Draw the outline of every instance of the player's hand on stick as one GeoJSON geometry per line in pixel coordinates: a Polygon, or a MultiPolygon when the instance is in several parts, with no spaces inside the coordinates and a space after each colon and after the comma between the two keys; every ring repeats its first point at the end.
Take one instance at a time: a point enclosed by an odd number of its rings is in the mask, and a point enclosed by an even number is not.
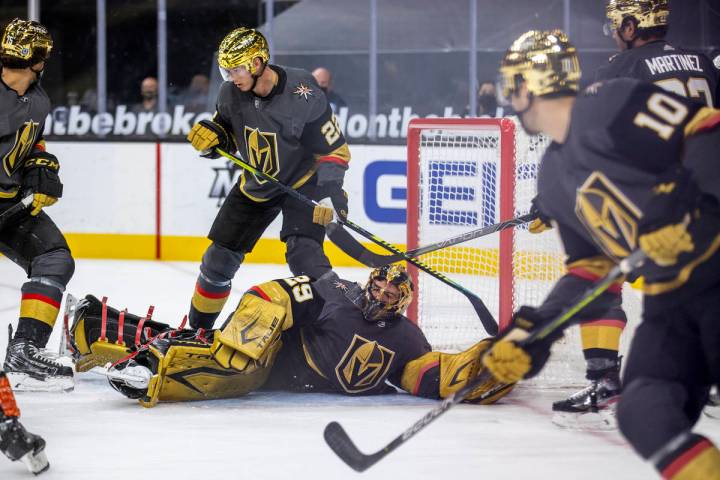
{"type": "Polygon", "coordinates": [[[35,193],[30,214],[34,216],[38,215],[43,208],[55,204],[58,199],[62,197],[63,187],[58,175],[59,169],[59,163],[56,157],[48,152],[38,151],[30,154],[24,163],[23,170],[22,185],[25,190],[35,193]]]}
{"type": "Polygon", "coordinates": [[[213,159],[221,156],[215,151],[215,147],[218,147],[225,151],[230,152],[235,150],[232,139],[223,127],[218,123],[208,120],[202,120],[194,125],[187,136],[187,139],[195,149],[201,152],[200,156],[213,159]]]}
{"type": "Polygon", "coordinates": [[[534,308],[523,306],[514,315],[511,323],[494,344],[482,360],[483,364],[497,380],[506,383],[514,383],[537,374],[546,363],[550,355],[550,348],[553,342],[563,336],[561,332],[552,334],[541,340],[537,340],[527,344],[522,343],[531,333],[546,321],[534,308]]]}
{"type": "Polygon", "coordinates": [[[536,204],[536,198],[532,200],[530,212],[535,218],[529,223],[528,228],[529,232],[533,234],[538,234],[548,230],[552,229],[552,227],[549,220],[541,214],[536,204]]]}
{"type": "Polygon", "coordinates": [[[659,266],[671,266],[676,264],[680,254],[694,251],[694,243],[688,228],[692,221],[700,215],[699,208],[702,198],[702,194],[689,172],[682,168],[677,168],[663,175],[653,190],[653,195],[648,203],[638,226],[639,237],[638,242],[643,252],[659,266]]]}
{"type": "Polygon", "coordinates": [[[325,226],[334,220],[335,215],[343,220],[347,220],[348,210],[348,198],[347,194],[342,188],[342,184],[338,182],[332,182],[318,186],[318,191],[321,197],[323,198],[315,208],[313,212],[313,222],[325,226]]]}

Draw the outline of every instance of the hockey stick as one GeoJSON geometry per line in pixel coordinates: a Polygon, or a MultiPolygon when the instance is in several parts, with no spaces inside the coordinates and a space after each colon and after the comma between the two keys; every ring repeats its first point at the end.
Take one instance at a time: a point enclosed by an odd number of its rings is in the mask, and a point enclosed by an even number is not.
{"type": "MultiPolygon", "coordinates": [[[[491,335],[497,335],[498,326],[496,321],[481,299],[475,294],[444,275],[434,270],[422,262],[408,256],[391,244],[371,233],[348,219],[338,218],[337,223],[345,226],[389,251],[400,256],[404,260],[460,292],[469,300],[485,329],[491,335]]],[[[217,153],[228,159],[237,165],[261,178],[274,184],[284,192],[296,199],[312,207],[318,206],[319,203],[307,197],[293,188],[280,182],[273,176],[261,171],[232,154],[216,148],[217,153]]]]}
{"type": "MultiPolygon", "coordinates": [[[[324,431],[324,438],[329,447],[349,466],[359,472],[364,471],[379,461],[415,435],[429,424],[455,405],[459,403],[480,385],[487,381],[492,379],[492,374],[486,369],[481,374],[470,381],[466,386],[447,397],[437,406],[397,437],[380,450],[371,454],[364,454],[356,446],[342,426],[337,422],[332,422],[327,425],[324,431]]],[[[599,296],[618,279],[641,265],[646,257],[642,251],[636,250],[616,266],[602,279],[587,288],[573,305],[565,310],[549,323],[535,330],[525,339],[516,343],[522,346],[528,345],[545,338],[566,324],[580,311],[599,296]]],[[[476,401],[481,402],[491,397],[509,385],[501,384],[489,391],[482,394],[476,401]]]]}
{"type": "Polygon", "coordinates": [[[512,227],[524,224],[535,219],[536,215],[529,213],[509,220],[467,232],[445,240],[408,251],[403,254],[382,255],[373,252],[366,248],[339,225],[334,222],[328,225],[327,230],[328,237],[346,253],[364,265],[375,268],[403,260],[404,256],[414,258],[438,250],[462,243],[512,227]]]}
{"type": "Polygon", "coordinates": [[[6,223],[12,219],[20,212],[26,209],[30,205],[32,204],[34,198],[34,194],[30,194],[22,199],[22,200],[6,210],[0,215],[0,230],[4,227],[6,223]]]}

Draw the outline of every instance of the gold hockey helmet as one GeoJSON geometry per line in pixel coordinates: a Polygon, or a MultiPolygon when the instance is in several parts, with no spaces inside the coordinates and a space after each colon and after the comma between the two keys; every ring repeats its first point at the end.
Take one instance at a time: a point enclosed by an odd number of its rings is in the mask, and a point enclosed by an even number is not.
{"type": "Polygon", "coordinates": [[[513,92],[519,88],[520,83],[524,81],[527,85],[529,92],[536,96],[565,92],[578,92],[581,73],[576,49],[569,41],[566,35],[561,30],[545,31],[531,30],[522,35],[514,42],[506,53],[501,63],[500,72],[500,86],[499,93],[508,100],[513,92]]]}
{"type": "Polygon", "coordinates": [[[0,43],[0,55],[3,59],[4,64],[9,67],[18,67],[22,68],[29,67],[36,63],[47,60],[53,46],[53,41],[47,28],[37,22],[15,18],[4,29],[0,43]]]}
{"type": "Polygon", "coordinates": [[[634,18],[638,23],[637,28],[649,28],[663,26],[667,26],[670,11],[669,6],[669,0],[609,0],[606,9],[606,16],[608,20],[604,29],[606,35],[610,35],[621,27],[624,19],[629,18],[634,18]]]}
{"type": "Polygon", "coordinates": [[[365,312],[366,319],[370,321],[380,320],[393,314],[402,314],[407,308],[412,301],[414,287],[411,279],[403,265],[399,264],[393,264],[376,268],[371,271],[365,289],[367,298],[367,302],[365,312]],[[392,297],[393,295],[386,291],[386,288],[377,287],[375,280],[386,280],[388,284],[394,285],[400,291],[395,300],[385,301],[377,300],[373,294],[374,291],[381,297],[392,297]]]}
{"type": "Polygon", "coordinates": [[[253,58],[260,57],[266,63],[269,61],[270,55],[267,41],[263,34],[254,29],[244,27],[240,27],[232,31],[224,37],[220,44],[218,54],[218,63],[221,69],[230,70],[239,67],[243,67],[252,74],[255,74],[255,69],[253,65],[253,58]]]}

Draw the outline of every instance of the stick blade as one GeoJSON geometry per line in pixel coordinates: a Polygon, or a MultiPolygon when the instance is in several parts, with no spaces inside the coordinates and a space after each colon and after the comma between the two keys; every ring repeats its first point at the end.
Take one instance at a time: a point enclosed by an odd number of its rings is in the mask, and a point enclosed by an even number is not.
{"type": "Polygon", "coordinates": [[[338,422],[333,421],[326,425],[324,432],[324,439],[328,445],[343,462],[358,472],[363,472],[378,461],[383,456],[378,454],[372,455],[365,455],[357,448],[344,429],[338,422]]]}
{"type": "Polygon", "coordinates": [[[326,228],[326,232],[329,239],[345,253],[352,258],[369,267],[376,268],[396,262],[403,259],[402,255],[384,255],[376,254],[366,248],[339,224],[332,222],[326,228]]]}

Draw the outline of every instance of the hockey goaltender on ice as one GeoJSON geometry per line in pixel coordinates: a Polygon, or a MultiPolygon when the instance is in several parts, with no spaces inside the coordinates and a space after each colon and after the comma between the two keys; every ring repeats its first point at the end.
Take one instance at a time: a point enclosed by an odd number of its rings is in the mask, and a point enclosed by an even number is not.
{"type": "MultiPolygon", "coordinates": [[[[350,395],[370,395],[396,392],[396,386],[414,395],[431,398],[443,398],[458,390],[483,371],[479,361],[482,352],[489,347],[492,339],[484,339],[463,352],[452,354],[432,351],[423,333],[403,313],[412,299],[413,285],[403,266],[392,265],[373,269],[365,286],[341,279],[332,270],[315,281],[305,276],[270,281],[253,286],[242,297],[237,307],[220,329],[209,330],[173,329],[166,324],[111,308],[106,302],[89,295],[74,305],[70,302],[68,340],[79,372],[101,367],[115,389],[146,407],[153,407],[160,401],[185,401],[237,397],[259,389],[304,392],[332,392],[350,395]]],[[[489,379],[465,399],[470,402],[491,389],[498,390],[483,403],[493,403],[514,388],[489,379]]]]}

